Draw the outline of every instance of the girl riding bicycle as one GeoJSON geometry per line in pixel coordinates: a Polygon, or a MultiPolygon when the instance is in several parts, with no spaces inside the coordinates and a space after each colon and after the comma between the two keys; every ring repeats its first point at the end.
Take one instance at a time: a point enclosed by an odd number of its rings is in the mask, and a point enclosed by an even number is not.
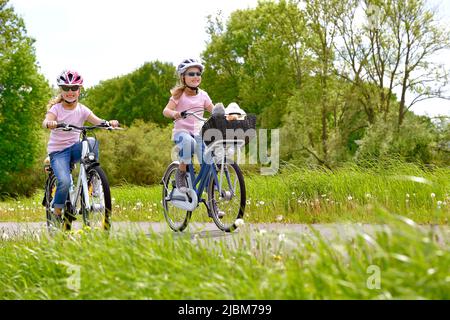
{"type": "Polygon", "coordinates": [[[181,192],[185,192],[187,187],[186,178],[186,165],[191,163],[191,158],[195,149],[199,162],[202,163],[203,151],[204,146],[200,132],[203,123],[194,117],[189,117],[182,119],[181,112],[186,111],[199,111],[198,115],[202,117],[204,109],[211,113],[213,108],[213,104],[207,92],[199,88],[204,67],[201,63],[194,59],[190,58],[182,61],[178,66],[176,70],[179,78],[177,84],[171,91],[171,96],[168,103],[163,111],[164,116],[176,120],[173,131],[172,138],[179,150],[179,167],[175,178],[177,187],[181,192]]]}
{"type": "MultiPolygon", "coordinates": [[[[105,121],[96,116],[89,108],[78,102],[80,93],[80,89],[83,85],[83,78],[75,71],[69,70],[65,70],[57,77],[57,84],[60,89],[60,93],[57,98],[49,102],[49,109],[42,124],[44,128],[53,129],[57,127],[58,122],[62,122],[78,126],[83,126],[84,122],[87,121],[95,125],[103,124],[105,121]]],[[[74,131],[66,131],[52,130],[50,136],[47,147],[47,151],[50,158],[50,164],[58,181],[53,204],[55,215],[61,216],[64,205],[67,198],[71,182],[70,169],[71,163],[80,162],[81,154],[80,132],[74,131]]],[[[92,145],[97,158],[98,158],[98,143],[94,142],[92,145]]],[[[120,123],[116,120],[112,120],[108,123],[113,127],[118,127],[120,123]]]]}

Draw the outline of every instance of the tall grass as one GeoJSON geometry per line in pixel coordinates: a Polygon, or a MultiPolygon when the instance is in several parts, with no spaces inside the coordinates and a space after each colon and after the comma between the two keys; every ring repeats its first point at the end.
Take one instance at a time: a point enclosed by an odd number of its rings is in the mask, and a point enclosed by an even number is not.
{"type": "Polygon", "coordinates": [[[323,238],[320,234],[302,236],[258,231],[251,234],[251,228],[244,228],[238,233],[220,238],[196,234],[181,234],[167,233],[146,235],[142,233],[113,234],[109,237],[95,232],[79,232],[50,239],[38,234],[7,240],[0,240],[1,257],[0,262],[0,296],[5,299],[249,299],[450,299],[450,278],[448,272],[450,257],[447,237],[440,238],[429,228],[424,229],[407,219],[394,217],[378,208],[378,213],[387,223],[385,228],[374,234],[361,234],[348,241],[345,237],[334,239],[323,238]]]}
{"type": "MultiPolygon", "coordinates": [[[[347,166],[333,172],[321,169],[307,169],[288,166],[275,176],[262,176],[254,173],[245,175],[247,193],[246,214],[244,219],[248,222],[325,223],[339,221],[370,222],[376,221],[377,215],[372,208],[382,205],[391,212],[405,216],[419,223],[447,224],[450,213],[450,168],[440,168],[428,170],[409,164],[398,164],[390,166],[365,168],[354,166],[347,166]]],[[[142,221],[163,221],[161,201],[161,185],[155,185],[147,187],[128,185],[112,188],[113,208],[113,219],[117,221],[121,220],[142,221]]],[[[40,203],[42,199],[42,191],[39,190],[33,198],[5,201],[0,203],[0,221],[39,221],[45,218],[44,210],[40,203]]],[[[200,205],[199,209],[194,212],[193,218],[197,221],[209,221],[204,206],[200,205]]]]}

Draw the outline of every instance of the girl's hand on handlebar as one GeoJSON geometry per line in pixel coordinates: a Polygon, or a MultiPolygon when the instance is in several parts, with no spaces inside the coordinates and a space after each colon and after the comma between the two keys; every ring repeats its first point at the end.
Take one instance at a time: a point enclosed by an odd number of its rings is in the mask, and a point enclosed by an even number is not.
{"type": "Polygon", "coordinates": [[[47,121],[46,124],[47,128],[50,129],[54,129],[56,128],[58,124],[57,121],[47,121]]]}
{"type": "Polygon", "coordinates": [[[111,127],[115,128],[119,127],[119,121],[115,120],[110,120],[109,123],[111,127]]]}
{"type": "Polygon", "coordinates": [[[181,118],[183,117],[181,116],[180,112],[175,111],[174,115],[173,113],[173,117],[176,121],[177,120],[181,118]]]}

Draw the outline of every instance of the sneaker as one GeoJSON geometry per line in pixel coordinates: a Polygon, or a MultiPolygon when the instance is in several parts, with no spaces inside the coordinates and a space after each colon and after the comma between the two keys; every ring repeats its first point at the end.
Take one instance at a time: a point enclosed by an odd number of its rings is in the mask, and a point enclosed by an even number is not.
{"type": "Polygon", "coordinates": [[[186,172],[178,169],[175,174],[176,186],[179,190],[180,192],[184,192],[184,194],[187,190],[186,173],[186,172]]]}

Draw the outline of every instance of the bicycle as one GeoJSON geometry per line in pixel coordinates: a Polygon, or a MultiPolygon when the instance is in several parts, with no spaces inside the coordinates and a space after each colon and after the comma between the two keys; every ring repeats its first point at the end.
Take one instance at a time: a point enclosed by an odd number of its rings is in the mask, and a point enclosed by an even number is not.
{"type": "Polygon", "coordinates": [[[45,165],[45,170],[48,174],[45,184],[45,188],[44,197],[42,203],[46,208],[46,218],[48,231],[51,235],[57,230],[70,231],[72,227],[72,223],[78,214],[82,216],[84,225],[93,228],[98,228],[104,230],[110,230],[112,209],[110,188],[108,180],[90,144],[88,140],[88,131],[100,128],[111,130],[116,130],[122,128],[113,128],[107,122],[103,124],[91,126],[84,126],[80,127],[63,123],[59,123],[56,128],[64,131],[79,130],[81,133],[80,139],[82,144],[82,151],[79,172],[76,186],[74,186],[72,173],[75,167],[75,163],[71,163],[71,170],[70,174],[72,183],[65,204],[61,217],[54,214],[53,204],[57,183],[57,179],[49,163],[45,165]]]}
{"type": "MultiPolygon", "coordinates": [[[[187,227],[193,212],[201,202],[205,205],[209,216],[220,230],[227,232],[231,232],[238,228],[236,221],[244,216],[246,201],[246,189],[243,175],[237,163],[230,159],[236,149],[246,144],[245,140],[236,139],[219,139],[210,144],[203,153],[203,160],[200,164],[200,169],[197,176],[192,161],[187,166],[187,192],[183,193],[176,188],[175,174],[179,166],[179,161],[173,161],[166,169],[161,182],[163,186],[162,195],[162,201],[165,218],[170,228],[176,232],[181,232],[187,227]],[[205,189],[207,193],[207,201],[202,197],[205,189]]],[[[189,112],[185,111],[180,113],[183,119],[191,115],[204,122],[208,120],[195,114],[204,111],[189,112]]]]}

